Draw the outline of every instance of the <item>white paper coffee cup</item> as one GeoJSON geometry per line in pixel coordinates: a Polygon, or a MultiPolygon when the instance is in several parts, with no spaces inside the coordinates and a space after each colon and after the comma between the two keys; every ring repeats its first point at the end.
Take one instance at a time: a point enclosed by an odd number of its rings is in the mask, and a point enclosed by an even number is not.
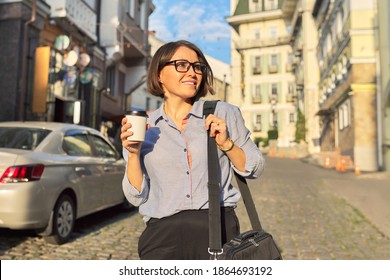
{"type": "Polygon", "coordinates": [[[147,120],[147,113],[144,111],[143,111],[134,110],[126,112],[126,114],[127,122],[132,124],[132,127],[127,131],[132,131],[133,135],[127,138],[128,140],[135,141],[144,141],[146,128],[147,120]]]}

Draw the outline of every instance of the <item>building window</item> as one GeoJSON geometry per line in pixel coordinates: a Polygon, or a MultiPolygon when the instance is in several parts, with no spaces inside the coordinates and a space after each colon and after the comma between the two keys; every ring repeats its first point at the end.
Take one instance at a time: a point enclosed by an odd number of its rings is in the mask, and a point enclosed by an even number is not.
{"type": "Polygon", "coordinates": [[[134,19],[135,17],[135,1],[133,0],[127,0],[126,3],[126,10],[130,16],[130,17],[134,19]]]}
{"type": "Polygon", "coordinates": [[[255,31],[254,29],[254,39],[256,40],[260,40],[261,38],[261,34],[260,29],[256,29],[255,31]]]}
{"type": "Polygon", "coordinates": [[[253,99],[253,103],[261,103],[261,84],[257,84],[254,86],[253,99]]]}
{"type": "Polygon", "coordinates": [[[289,113],[289,123],[295,123],[296,122],[295,119],[295,113],[289,113]]]}
{"type": "Polygon", "coordinates": [[[262,129],[262,116],[259,114],[255,116],[255,120],[254,129],[255,132],[260,132],[262,129]]]}
{"type": "Polygon", "coordinates": [[[271,65],[276,66],[277,66],[278,58],[279,57],[275,54],[272,54],[271,57],[271,65]]]}
{"type": "Polygon", "coordinates": [[[253,73],[254,74],[261,74],[261,57],[259,56],[255,56],[254,58],[253,73]]]}
{"type": "Polygon", "coordinates": [[[278,55],[276,54],[272,54],[270,58],[269,71],[269,73],[274,73],[278,72],[278,55]]]}
{"type": "Polygon", "coordinates": [[[278,94],[277,85],[278,84],[272,84],[272,93],[271,91],[272,95],[277,95],[278,94]]]}
{"type": "Polygon", "coordinates": [[[261,8],[262,0],[252,0],[249,2],[250,4],[249,8],[250,12],[260,12],[261,10],[261,8]]]}
{"type": "Polygon", "coordinates": [[[269,30],[270,38],[273,39],[277,38],[278,34],[278,28],[276,27],[270,27],[269,30]]]}
{"type": "Polygon", "coordinates": [[[278,0],[266,0],[265,5],[265,10],[273,10],[277,9],[278,5],[278,0]]]}
{"type": "Polygon", "coordinates": [[[339,130],[343,130],[343,129],[348,127],[351,123],[350,114],[350,103],[348,99],[347,101],[342,104],[339,108],[338,111],[339,129],[339,130]]]}

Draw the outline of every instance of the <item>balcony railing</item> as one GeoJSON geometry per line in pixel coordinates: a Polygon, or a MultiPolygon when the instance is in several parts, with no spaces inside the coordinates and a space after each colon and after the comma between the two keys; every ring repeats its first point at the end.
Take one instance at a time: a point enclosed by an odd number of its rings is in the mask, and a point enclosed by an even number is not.
{"type": "Polygon", "coordinates": [[[254,96],[252,97],[252,101],[254,104],[258,104],[262,102],[262,100],[261,96],[254,96]]]}
{"type": "Polygon", "coordinates": [[[243,39],[236,42],[235,43],[236,49],[241,50],[257,48],[280,45],[289,44],[291,36],[284,36],[282,37],[270,38],[266,39],[262,39],[258,40],[254,39],[243,39]]]}
{"type": "Polygon", "coordinates": [[[261,67],[255,67],[252,69],[252,73],[255,75],[261,74],[261,67]]]}
{"type": "Polygon", "coordinates": [[[268,69],[269,73],[277,73],[278,71],[278,65],[268,65],[268,69]]]}

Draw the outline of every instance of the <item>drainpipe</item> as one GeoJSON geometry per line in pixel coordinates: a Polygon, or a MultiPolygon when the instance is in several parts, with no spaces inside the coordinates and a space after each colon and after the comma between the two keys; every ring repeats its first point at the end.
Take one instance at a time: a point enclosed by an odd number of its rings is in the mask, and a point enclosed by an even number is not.
{"type": "Polygon", "coordinates": [[[32,0],[32,11],[31,18],[27,21],[24,23],[23,36],[22,62],[21,73],[20,83],[19,102],[19,107],[18,118],[21,122],[25,120],[25,107],[26,91],[27,65],[28,43],[28,26],[36,20],[36,0],[32,0]]]}

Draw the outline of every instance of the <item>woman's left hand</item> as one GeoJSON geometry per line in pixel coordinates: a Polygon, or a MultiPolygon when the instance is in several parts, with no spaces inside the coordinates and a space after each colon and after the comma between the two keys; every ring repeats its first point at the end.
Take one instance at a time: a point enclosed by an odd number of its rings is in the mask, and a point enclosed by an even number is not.
{"type": "Polygon", "coordinates": [[[206,119],[206,129],[210,129],[210,136],[215,138],[216,144],[220,146],[224,146],[225,142],[227,141],[229,137],[227,129],[227,126],[226,121],[212,114],[210,114],[206,119]]]}

